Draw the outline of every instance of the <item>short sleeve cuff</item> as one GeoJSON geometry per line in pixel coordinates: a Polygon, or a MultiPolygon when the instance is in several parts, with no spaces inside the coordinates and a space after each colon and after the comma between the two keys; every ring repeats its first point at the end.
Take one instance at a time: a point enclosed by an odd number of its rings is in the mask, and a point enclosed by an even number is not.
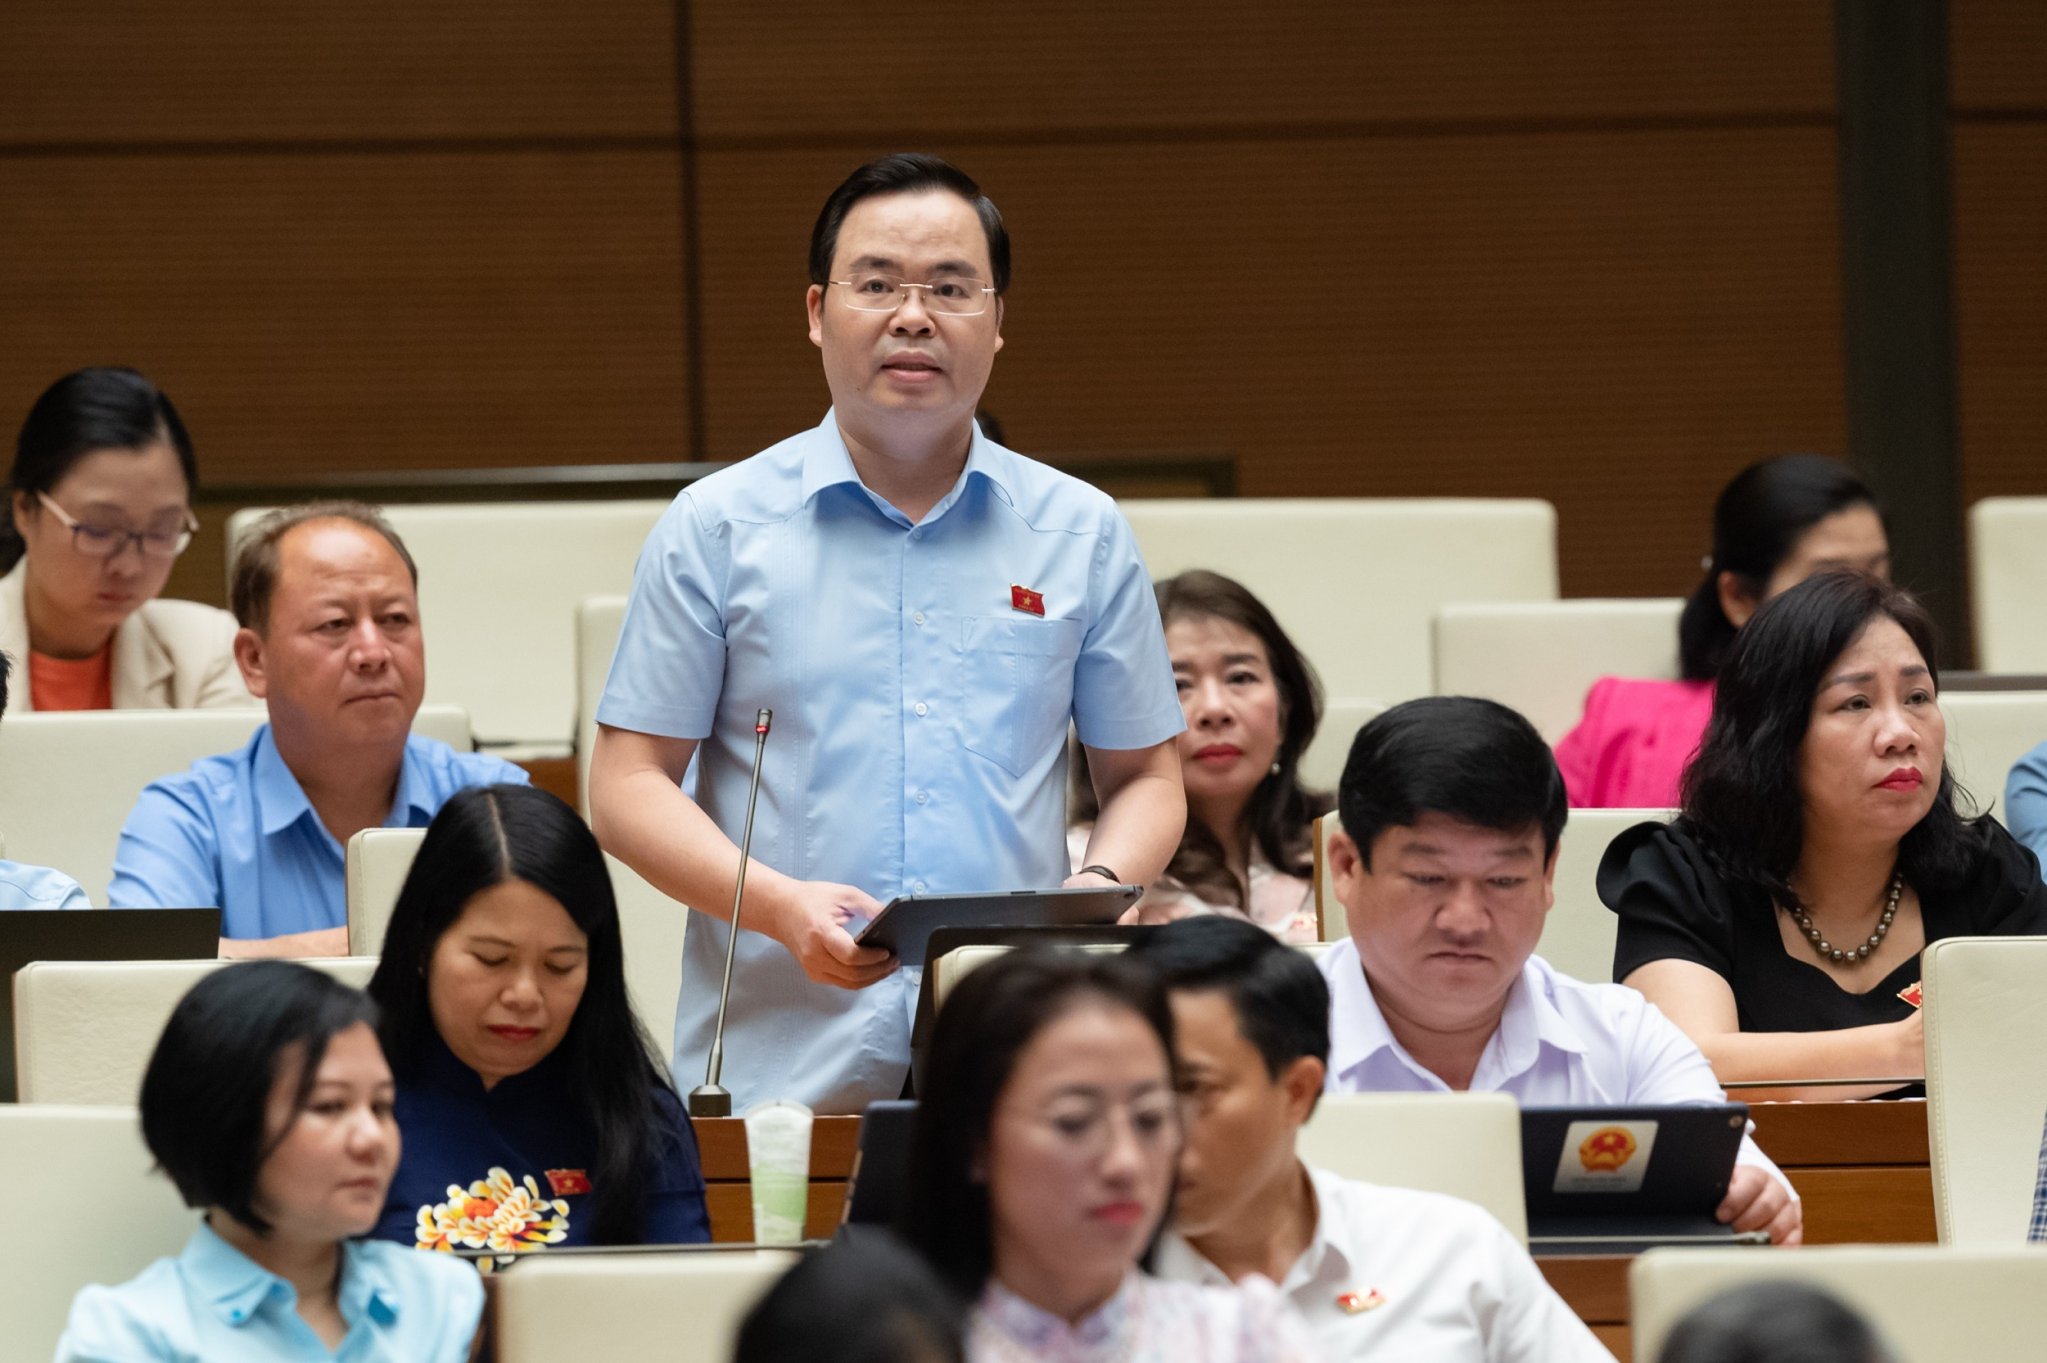
{"type": "Polygon", "coordinates": [[[1097,716],[1080,716],[1075,720],[1081,743],[1087,747],[1109,750],[1133,750],[1149,748],[1175,737],[1186,729],[1184,716],[1176,700],[1172,706],[1140,717],[1123,719],[1107,719],[1097,716]]]}
{"type": "Polygon", "coordinates": [[[596,716],[598,723],[609,727],[663,737],[696,741],[708,737],[714,727],[715,709],[714,705],[665,705],[633,700],[607,693],[600,701],[596,716]]]}

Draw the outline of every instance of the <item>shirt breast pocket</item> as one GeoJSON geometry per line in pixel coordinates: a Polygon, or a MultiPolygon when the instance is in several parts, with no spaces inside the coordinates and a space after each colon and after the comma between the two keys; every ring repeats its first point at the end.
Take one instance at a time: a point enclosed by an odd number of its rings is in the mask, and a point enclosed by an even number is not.
{"type": "Polygon", "coordinates": [[[1072,706],[1073,672],[1083,641],[1082,621],[1069,619],[1041,619],[1021,617],[971,617],[963,620],[963,745],[1020,777],[1045,753],[1064,741],[1072,706]]]}

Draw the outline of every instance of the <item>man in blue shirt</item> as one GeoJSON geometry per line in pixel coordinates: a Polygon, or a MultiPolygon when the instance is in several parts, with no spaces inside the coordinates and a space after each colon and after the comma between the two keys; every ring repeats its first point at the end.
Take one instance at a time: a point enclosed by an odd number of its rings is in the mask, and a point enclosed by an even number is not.
{"type": "Polygon", "coordinates": [[[241,750],[205,759],[147,786],[121,832],[108,899],[113,907],[220,907],[225,955],[346,955],[344,846],[353,833],[371,827],[423,827],[452,793],[468,786],[529,779],[516,765],[409,734],[426,684],[415,567],[396,534],[374,509],[357,503],[324,502],[274,511],[255,526],[237,557],[230,596],[239,624],[234,653],[251,694],[265,702],[270,719],[241,750]]]}
{"type": "Polygon", "coordinates": [[[811,239],[808,335],[820,349],[834,406],[820,424],[682,492],[644,547],[605,695],[589,780],[598,837],[653,884],[697,910],[686,935],[674,1065],[680,1088],[701,1081],[719,992],[758,709],[773,709],[722,1076],[737,1105],[787,1095],[826,1112],[853,1112],[902,1090],[916,978],[851,936],[894,895],[1152,881],[1177,845],[1186,811],[1171,739],[1184,727],[1152,592],[1129,528],[1105,494],[987,440],[972,419],[998,349],[1010,254],[999,212],[966,175],[934,157],[899,154],[862,167],[829,197],[811,239]],[[1077,727],[1103,807],[1077,874],[1066,858],[1063,834],[1068,721],[1077,727]],[[701,761],[695,800],[678,787],[693,754],[701,761]]]}

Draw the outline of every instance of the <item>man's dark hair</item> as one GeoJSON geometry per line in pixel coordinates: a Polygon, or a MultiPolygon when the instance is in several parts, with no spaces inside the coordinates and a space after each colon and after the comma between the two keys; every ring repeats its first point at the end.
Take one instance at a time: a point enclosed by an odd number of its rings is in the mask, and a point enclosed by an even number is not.
{"type": "Polygon", "coordinates": [[[954,1293],[917,1254],[879,1228],[856,1243],[842,1241],[807,1255],[778,1280],[747,1314],[740,1326],[732,1357],[734,1363],[963,1363],[967,1310],[954,1293]]]}
{"type": "MultiPolygon", "coordinates": [[[[1786,907],[1800,903],[1788,880],[1802,852],[1804,821],[1800,779],[1802,746],[1811,722],[1814,700],[1829,668],[1874,622],[1888,617],[1903,630],[1924,661],[1932,690],[1938,691],[1937,641],[1933,619],[1910,593],[1878,577],[1851,570],[1830,570],[1807,579],[1764,603],[1733,643],[1715,691],[1712,714],[1697,754],[1681,779],[1681,821],[1728,880],[1786,907]]],[[[1951,892],[1963,884],[1989,836],[1982,820],[1962,813],[1970,801],[1945,762],[1930,811],[1899,841],[1897,866],[1906,884],[1923,892],[1951,892]]]]}
{"type": "Polygon", "coordinates": [[[1510,834],[1541,827],[1545,859],[1554,854],[1569,811],[1564,783],[1548,744],[1522,715],[1494,701],[1470,697],[1425,697],[1393,706],[1362,726],[1354,740],[1339,784],[1338,809],[1344,832],[1354,841],[1368,870],[1373,844],[1386,829],[1411,826],[1424,814],[1438,813],[1475,826],[1510,834]]]}
{"type": "Polygon", "coordinates": [[[810,282],[821,287],[829,282],[839,234],[847,214],[860,200],[882,195],[939,190],[949,191],[965,200],[977,214],[987,241],[993,284],[998,296],[1007,292],[1011,273],[1009,238],[1000,212],[973,179],[947,161],[926,153],[896,153],[874,160],[854,171],[827,199],[813,229],[809,257],[810,282]]]}
{"type": "Polygon", "coordinates": [[[289,961],[258,961],[225,966],[203,977],[177,1004],[151,1056],[140,1090],[140,1122],[147,1146],[190,1207],[218,1207],[260,1235],[271,1229],[252,1204],[260,1168],[288,1130],[266,1136],[266,1112],[272,1089],[285,1063],[297,1064],[293,1122],[309,1098],[330,1038],[360,1022],[375,1027],[376,1008],[364,994],[320,971],[289,961]]]}
{"type": "Polygon", "coordinates": [[[1259,1051],[1270,1077],[1276,1080],[1291,1063],[1305,1055],[1327,1063],[1330,1050],[1328,985],[1307,955],[1284,944],[1266,930],[1246,920],[1220,915],[1203,915],[1178,920],[1141,935],[1125,953],[1157,971],[1169,991],[1218,992],[1229,998],[1242,1036],[1259,1051]]]}
{"type": "Polygon", "coordinates": [[[390,544],[404,564],[416,589],[419,570],[405,545],[378,508],[356,500],[330,499],[279,508],[263,515],[245,535],[235,556],[230,581],[230,603],[238,624],[262,634],[267,631],[269,609],[280,568],[279,542],[289,531],[313,521],[343,520],[377,533],[390,544]]]}
{"type": "Polygon", "coordinates": [[[1659,1363],[1887,1363],[1893,1356],[1877,1332],[1859,1313],[1820,1288],[1788,1281],[1759,1281],[1719,1292],[1688,1312],[1672,1328],[1658,1356],[1659,1363]]]}

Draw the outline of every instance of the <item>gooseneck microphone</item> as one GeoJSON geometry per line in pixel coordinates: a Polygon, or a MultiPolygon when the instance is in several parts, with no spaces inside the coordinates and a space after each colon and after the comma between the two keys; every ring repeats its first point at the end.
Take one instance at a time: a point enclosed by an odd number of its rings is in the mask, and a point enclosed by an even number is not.
{"type": "Polygon", "coordinates": [[[748,801],[739,850],[740,856],[730,919],[730,934],[705,1083],[689,1092],[688,1109],[692,1118],[730,1117],[732,1108],[731,1094],[719,1084],[722,1070],[723,1034],[725,1029],[752,834],[762,775],[765,742],[771,726],[772,710],[764,708],[757,711],[755,753],[748,801]]]}

